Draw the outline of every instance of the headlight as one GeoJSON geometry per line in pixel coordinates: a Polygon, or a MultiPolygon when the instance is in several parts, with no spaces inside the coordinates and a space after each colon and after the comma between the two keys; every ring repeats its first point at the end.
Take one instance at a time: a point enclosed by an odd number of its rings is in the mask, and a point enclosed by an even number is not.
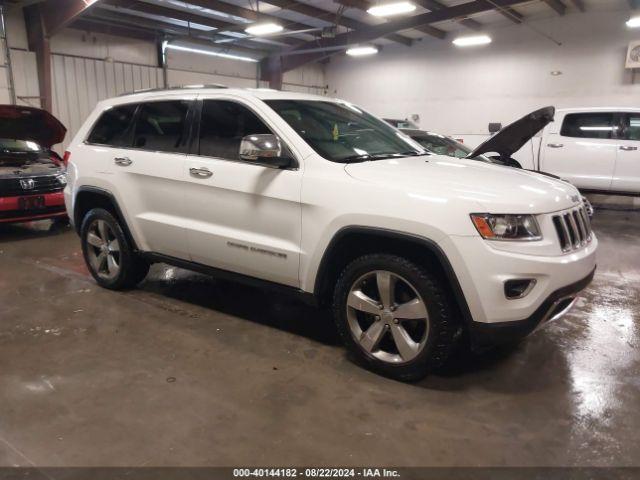
{"type": "Polygon", "coordinates": [[[502,214],[471,214],[471,218],[477,230],[483,238],[491,240],[500,240],[527,241],[540,240],[542,237],[540,229],[534,216],[530,215],[502,214]]]}

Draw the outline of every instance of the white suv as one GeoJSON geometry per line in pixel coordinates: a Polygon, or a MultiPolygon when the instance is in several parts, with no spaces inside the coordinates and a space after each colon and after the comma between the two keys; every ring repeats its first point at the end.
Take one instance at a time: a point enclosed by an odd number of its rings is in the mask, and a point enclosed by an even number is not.
{"type": "Polygon", "coordinates": [[[131,94],[99,103],[69,146],[68,184],[64,201],[81,239],[85,260],[96,281],[105,288],[120,289],[134,286],[144,278],[152,262],[162,262],[297,295],[317,305],[331,305],[337,327],[346,344],[365,365],[381,373],[404,380],[417,379],[446,360],[457,341],[467,338],[476,349],[523,337],[548,320],[562,316],[594,275],[597,243],[576,189],[567,183],[522,170],[429,154],[409,137],[349,102],[308,95],[258,89],[186,88],[131,94]]]}

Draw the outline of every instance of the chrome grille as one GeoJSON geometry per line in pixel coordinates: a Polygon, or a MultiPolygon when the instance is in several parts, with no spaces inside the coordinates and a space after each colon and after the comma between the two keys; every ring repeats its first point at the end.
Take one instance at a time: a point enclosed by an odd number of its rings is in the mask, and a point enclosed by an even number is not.
{"type": "Polygon", "coordinates": [[[58,174],[54,175],[31,177],[14,178],[0,179],[0,196],[13,196],[37,194],[48,193],[64,190],[64,185],[57,180],[58,174]],[[31,179],[34,181],[34,185],[32,189],[25,189],[21,186],[20,181],[22,179],[31,179]]]}
{"type": "Polygon", "coordinates": [[[589,217],[584,206],[581,206],[553,216],[553,221],[560,243],[563,252],[573,251],[582,248],[592,241],[592,232],[589,217]]]}

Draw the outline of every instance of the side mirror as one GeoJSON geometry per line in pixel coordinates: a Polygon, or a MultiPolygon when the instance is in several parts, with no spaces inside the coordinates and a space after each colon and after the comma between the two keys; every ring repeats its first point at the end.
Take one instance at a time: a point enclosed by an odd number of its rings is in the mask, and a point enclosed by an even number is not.
{"type": "Polygon", "coordinates": [[[243,137],[240,144],[239,155],[240,159],[249,162],[258,163],[277,168],[285,168],[291,166],[293,162],[291,157],[285,153],[281,141],[276,135],[270,134],[256,134],[243,137]]]}
{"type": "Polygon", "coordinates": [[[489,133],[492,134],[499,132],[502,128],[502,124],[500,123],[494,122],[490,122],[488,126],[489,133]]]}

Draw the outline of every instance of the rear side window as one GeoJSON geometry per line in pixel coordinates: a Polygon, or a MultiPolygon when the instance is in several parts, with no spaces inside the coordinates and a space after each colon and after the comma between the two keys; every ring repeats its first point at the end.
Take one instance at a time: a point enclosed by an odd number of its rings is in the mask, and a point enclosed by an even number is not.
{"type": "Polygon", "coordinates": [[[187,118],[190,102],[185,100],[153,102],[141,104],[134,131],[134,147],[152,151],[175,152],[184,152],[186,148],[186,138],[188,134],[187,123],[187,118]]]}
{"type": "Polygon", "coordinates": [[[617,127],[614,121],[614,113],[595,112],[591,113],[578,113],[565,115],[561,130],[561,135],[567,137],[602,139],[610,139],[616,137],[617,127]]]}
{"type": "Polygon", "coordinates": [[[640,141],[640,113],[631,113],[626,115],[624,138],[627,140],[631,140],[640,141]]]}
{"type": "Polygon", "coordinates": [[[200,124],[199,145],[199,155],[234,160],[239,160],[239,149],[241,141],[244,136],[255,134],[268,134],[272,133],[260,118],[249,109],[235,102],[218,100],[205,100],[203,104],[200,124]]]}
{"type": "Polygon", "coordinates": [[[127,143],[128,137],[127,133],[135,112],[137,104],[130,104],[107,109],[101,116],[95,125],[87,140],[89,143],[114,146],[123,146],[127,143]]]}

